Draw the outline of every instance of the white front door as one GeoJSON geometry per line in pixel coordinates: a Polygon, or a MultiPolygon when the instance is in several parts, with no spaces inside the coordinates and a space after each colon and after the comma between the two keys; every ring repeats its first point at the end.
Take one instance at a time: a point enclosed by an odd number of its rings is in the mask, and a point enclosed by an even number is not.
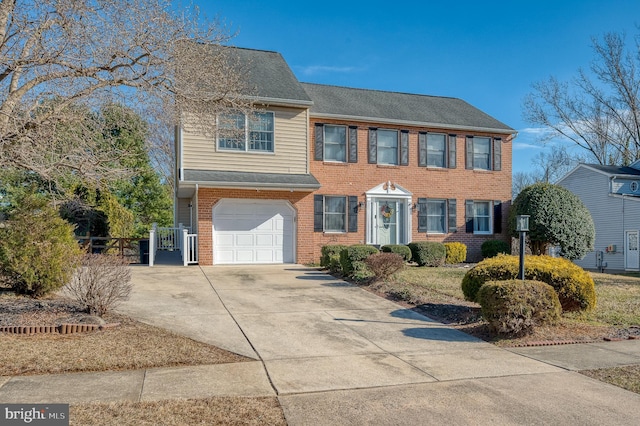
{"type": "Polygon", "coordinates": [[[638,245],[639,241],[639,234],[637,230],[635,231],[626,231],[625,240],[625,259],[626,269],[631,269],[636,270],[640,268],[640,264],[639,249],[638,245]]]}
{"type": "Polygon", "coordinates": [[[371,204],[371,213],[369,216],[369,222],[372,229],[370,243],[376,245],[403,244],[407,243],[406,231],[407,227],[406,219],[407,201],[400,199],[395,199],[375,198],[371,204]]]}

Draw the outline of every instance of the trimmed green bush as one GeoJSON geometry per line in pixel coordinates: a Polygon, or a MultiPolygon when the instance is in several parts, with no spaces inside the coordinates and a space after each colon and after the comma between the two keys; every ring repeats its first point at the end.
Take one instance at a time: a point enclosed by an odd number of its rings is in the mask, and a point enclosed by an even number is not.
{"type": "MultiPolygon", "coordinates": [[[[552,286],[558,295],[563,311],[586,311],[594,309],[596,304],[595,284],[590,274],[571,262],[565,259],[546,256],[525,256],[525,279],[541,281],[552,286]]],[[[518,256],[499,255],[495,257],[483,260],[465,274],[462,283],[462,289],[466,300],[477,301],[477,294],[482,285],[488,281],[510,280],[517,278],[519,270],[519,260],[518,256]]]]}
{"type": "Polygon", "coordinates": [[[8,279],[14,291],[36,297],[40,297],[59,289],[70,281],[81,257],[81,251],[73,233],[73,226],[61,218],[58,213],[43,200],[34,195],[28,195],[16,202],[17,207],[11,209],[9,218],[0,229],[0,273],[8,279]]]}
{"type": "Polygon", "coordinates": [[[444,244],[437,242],[422,241],[418,242],[413,242],[408,245],[412,254],[412,260],[420,266],[428,266],[432,267],[441,266],[445,263],[446,255],[446,249],[444,244]]]}
{"type": "Polygon", "coordinates": [[[464,262],[466,260],[467,252],[467,247],[465,244],[458,242],[448,242],[444,244],[446,251],[446,258],[445,260],[446,264],[456,264],[464,262]]]}
{"type": "Polygon", "coordinates": [[[404,260],[402,256],[395,253],[385,252],[383,253],[376,253],[369,256],[364,261],[369,269],[374,275],[376,280],[387,280],[394,274],[404,267],[404,260]]]}
{"type": "Polygon", "coordinates": [[[403,259],[406,262],[410,261],[412,256],[411,250],[408,246],[396,244],[397,245],[385,245],[381,247],[381,251],[387,253],[394,253],[400,255],[403,259]]]}
{"type": "Polygon", "coordinates": [[[332,272],[336,272],[341,269],[340,260],[340,252],[348,246],[342,245],[326,245],[321,248],[321,255],[320,266],[327,268],[332,272]]]}
{"type": "Polygon", "coordinates": [[[522,334],[530,331],[536,326],[553,324],[560,318],[561,310],[560,302],[557,294],[551,286],[543,282],[530,280],[525,281],[519,280],[510,280],[506,281],[489,281],[482,286],[477,295],[478,302],[481,306],[483,316],[488,322],[490,327],[496,332],[502,334],[522,334]]]}
{"type": "Polygon", "coordinates": [[[357,280],[365,279],[373,275],[368,269],[364,261],[368,257],[373,254],[379,253],[378,249],[369,245],[353,245],[347,247],[340,252],[340,262],[343,274],[357,280]]]}
{"type": "Polygon", "coordinates": [[[496,256],[501,253],[504,254],[511,254],[510,246],[507,242],[500,240],[488,240],[483,242],[481,246],[481,250],[483,258],[491,258],[496,256]]]}

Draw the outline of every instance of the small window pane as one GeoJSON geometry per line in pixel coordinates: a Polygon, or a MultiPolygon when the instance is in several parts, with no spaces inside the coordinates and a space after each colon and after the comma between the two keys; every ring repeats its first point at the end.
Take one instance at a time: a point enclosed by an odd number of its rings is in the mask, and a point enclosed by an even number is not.
{"type": "Polygon", "coordinates": [[[324,230],[332,232],[346,232],[346,197],[324,197],[324,230]]]}
{"type": "Polygon", "coordinates": [[[444,200],[428,200],[427,203],[427,233],[445,233],[445,226],[446,204],[444,200]]]}
{"type": "Polygon", "coordinates": [[[398,165],[398,135],[397,131],[385,130],[378,130],[377,139],[377,156],[378,164],[398,165]]]}
{"type": "Polygon", "coordinates": [[[324,125],[324,159],[330,161],[346,162],[346,126],[338,126],[324,125]]]}
{"type": "Polygon", "coordinates": [[[221,114],[218,121],[219,149],[245,151],[245,118],[244,114],[221,114]]]}
{"type": "Polygon", "coordinates": [[[476,169],[491,170],[490,164],[491,154],[491,139],[483,137],[473,137],[474,161],[474,168],[476,169]]]}
{"type": "Polygon", "coordinates": [[[445,135],[439,134],[427,134],[427,166],[438,167],[445,167],[445,162],[446,156],[445,152],[446,144],[445,139],[445,135]]]}

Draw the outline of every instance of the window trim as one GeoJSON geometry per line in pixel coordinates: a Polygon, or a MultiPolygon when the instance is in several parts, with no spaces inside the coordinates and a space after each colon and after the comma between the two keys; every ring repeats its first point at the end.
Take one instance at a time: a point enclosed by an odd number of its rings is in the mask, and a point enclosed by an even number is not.
{"type": "MultiPolygon", "coordinates": [[[[249,115],[241,112],[229,112],[228,115],[242,115],[244,118],[244,149],[234,149],[220,146],[220,135],[216,131],[216,150],[222,152],[228,152],[262,154],[275,154],[275,113],[272,111],[258,111],[253,114],[256,115],[270,115],[271,118],[272,130],[268,131],[255,131],[250,128],[250,124],[249,115]],[[251,141],[250,137],[251,133],[270,133],[272,136],[272,150],[259,150],[250,148],[251,141]]],[[[218,126],[220,125],[220,114],[219,114],[216,121],[218,126]]]]}
{"type": "Polygon", "coordinates": [[[480,170],[493,171],[493,153],[492,138],[485,136],[475,136],[473,139],[473,170],[480,170]],[[482,139],[487,141],[488,148],[487,159],[487,168],[476,166],[476,147],[477,145],[476,140],[482,139]]]}
{"type": "Polygon", "coordinates": [[[323,150],[322,155],[323,161],[327,162],[342,163],[347,163],[349,159],[348,148],[348,140],[350,136],[349,127],[345,125],[325,124],[321,127],[323,127],[323,150]],[[344,129],[344,138],[343,143],[345,155],[345,160],[328,159],[326,154],[327,142],[326,131],[327,127],[342,128],[344,129]]]}

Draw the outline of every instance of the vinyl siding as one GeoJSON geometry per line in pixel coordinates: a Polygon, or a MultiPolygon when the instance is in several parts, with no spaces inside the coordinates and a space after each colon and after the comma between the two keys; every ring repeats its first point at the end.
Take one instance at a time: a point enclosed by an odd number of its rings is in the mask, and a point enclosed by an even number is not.
{"type": "MultiPolygon", "coordinates": [[[[192,199],[184,198],[177,198],[177,217],[176,226],[181,223],[185,226],[191,226],[190,219],[190,213],[189,204],[192,199]]],[[[195,216],[195,209],[194,214],[195,216]]]]}
{"type": "Polygon", "coordinates": [[[596,251],[604,251],[608,245],[617,245],[617,253],[605,253],[603,261],[607,263],[607,269],[614,270],[624,270],[624,226],[630,226],[628,207],[631,201],[625,199],[625,219],[627,223],[623,225],[623,205],[622,198],[609,195],[610,181],[608,176],[583,168],[578,168],[561,182],[561,186],[565,187],[580,198],[591,213],[596,230],[596,236],[594,246],[595,250],[587,254],[584,259],[575,261],[576,264],[584,268],[593,269],[597,268],[596,259],[596,251]]]}
{"type": "Polygon", "coordinates": [[[267,111],[274,112],[274,136],[275,146],[274,153],[263,153],[216,151],[216,144],[215,139],[192,133],[183,132],[183,160],[182,165],[185,169],[251,172],[303,174],[307,172],[307,115],[305,109],[300,109],[277,107],[268,107],[267,111]]]}

